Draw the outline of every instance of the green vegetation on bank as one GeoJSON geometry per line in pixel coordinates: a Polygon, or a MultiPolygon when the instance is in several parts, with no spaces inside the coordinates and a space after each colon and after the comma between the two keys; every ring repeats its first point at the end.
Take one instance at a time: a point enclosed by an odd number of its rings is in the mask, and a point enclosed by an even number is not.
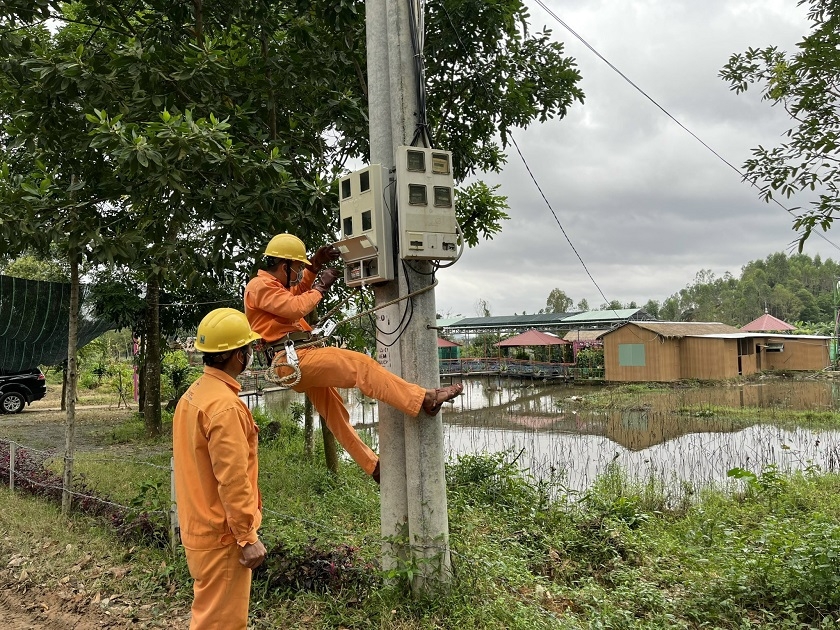
{"type": "MultiPolygon", "coordinates": [[[[405,562],[389,573],[390,585],[385,587],[378,563],[380,545],[378,488],[353,465],[344,463],[337,478],[325,471],[320,452],[311,461],[303,455],[303,432],[288,419],[258,416],[260,424],[275,423],[261,444],[261,483],[267,510],[262,534],[271,554],[267,566],[255,576],[252,608],[254,628],[628,628],[837,628],[836,612],[840,604],[840,475],[811,469],[787,477],[770,466],[763,471],[735,471],[732,488],[706,492],[675,505],[660,481],[630,482],[616,467],[607,471],[588,492],[579,495],[533,480],[516,468],[505,454],[462,456],[447,467],[454,585],[448,594],[416,600],[406,595],[406,580],[417,567],[405,562]]],[[[61,587],[63,576],[71,575],[87,592],[122,596],[126,615],[137,615],[141,604],[147,614],[184,615],[190,599],[190,582],[181,553],[174,558],[153,542],[122,541],[102,521],[76,514],[67,526],[56,505],[0,491],[0,567],[21,556],[2,578],[27,581],[61,587]],[[60,556],[45,563],[43,549],[62,549],[60,556]]],[[[110,460],[106,450],[78,461],[88,486],[99,495],[150,510],[168,508],[168,478],[164,470],[129,464],[133,458],[167,466],[166,438],[159,442],[121,443],[119,449],[135,446],[144,454],[110,460]]]]}
{"type": "MultiPolygon", "coordinates": [[[[685,381],[671,384],[635,383],[600,388],[592,393],[572,400],[566,399],[556,403],[559,408],[571,405],[592,410],[612,411],[645,410],[695,418],[708,418],[716,422],[726,421],[735,426],[749,426],[758,422],[786,428],[805,427],[814,430],[828,430],[840,428],[840,409],[791,409],[782,399],[776,405],[771,402],[763,406],[747,405],[737,407],[724,405],[709,401],[690,400],[686,394],[694,391],[701,392],[701,387],[696,383],[685,381]]],[[[721,383],[720,387],[730,387],[732,383],[721,383]]]]}
{"type": "Polygon", "coordinates": [[[776,426],[793,428],[798,427],[806,427],[812,430],[827,430],[840,428],[840,412],[828,411],[797,410],[751,407],[736,408],[719,406],[692,405],[678,408],[675,413],[687,416],[713,418],[732,421],[736,424],[753,425],[758,421],[776,426]]]}

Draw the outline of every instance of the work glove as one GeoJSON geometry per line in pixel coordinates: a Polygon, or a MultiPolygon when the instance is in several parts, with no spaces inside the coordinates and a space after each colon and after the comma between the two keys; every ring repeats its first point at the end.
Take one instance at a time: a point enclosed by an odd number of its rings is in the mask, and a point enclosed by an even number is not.
{"type": "Polygon", "coordinates": [[[339,258],[339,253],[338,249],[331,245],[327,245],[319,248],[311,258],[311,264],[306,267],[315,274],[320,272],[321,268],[326,264],[339,258]]]}
{"type": "Polygon", "coordinates": [[[339,277],[339,271],[333,268],[326,268],[321,271],[317,279],[313,284],[312,288],[322,293],[322,295],[326,293],[339,277]]]}

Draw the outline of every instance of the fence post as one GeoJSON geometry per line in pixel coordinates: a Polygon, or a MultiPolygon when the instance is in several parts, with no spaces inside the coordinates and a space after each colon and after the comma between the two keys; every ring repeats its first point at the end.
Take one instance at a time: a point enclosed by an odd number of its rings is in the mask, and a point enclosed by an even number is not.
{"type": "Polygon", "coordinates": [[[177,552],[178,541],[177,540],[177,534],[179,527],[177,511],[177,506],[175,490],[174,461],[174,457],[170,458],[170,501],[169,518],[170,524],[169,531],[170,543],[173,554],[177,552]]]}
{"type": "Polygon", "coordinates": [[[10,491],[14,491],[14,485],[16,450],[16,442],[9,440],[9,485],[10,491]]]}

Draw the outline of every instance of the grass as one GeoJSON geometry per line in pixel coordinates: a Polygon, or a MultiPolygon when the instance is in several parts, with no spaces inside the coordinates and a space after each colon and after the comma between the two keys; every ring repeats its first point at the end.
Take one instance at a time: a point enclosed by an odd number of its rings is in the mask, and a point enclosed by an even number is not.
{"type": "MultiPolygon", "coordinates": [[[[840,605],[840,476],[813,468],[788,476],[769,466],[760,474],[741,470],[730,491],[710,490],[676,506],[668,504],[664,487],[654,479],[634,482],[613,466],[587,492],[573,495],[534,480],[511,464],[511,454],[462,456],[447,467],[453,583],[449,591],[427,598],[408,596],[406,578],[419,567],[404,561],[386,575],[379,570],[379,495],[376,485],[351,463],[343,463],[337,477],[324,470],[322,453],[306,459],[300,428],[280,417],[280,429],[260,445],[261,486],[267,511],[261,536],[269,549],[267,567],[255,576],[251,608],[253,628],[505,629],[592,628],[837,628],[836,613],[840,605]]],[[[180,553],[174,557],[153,545],[122,541],[95,519],[75,515],[67,522],[49,502],[0,491],[0,566],[8,566],[16,554],[26,558],[7,579],[19,580],[23,569],[27,580],[62,589],[61,579],[72,574],[87,593],[121,594],[126,615],[138,615],[138,601],[154,605],[143,614],[177,617],[184,614],[190,599],[190,582],[180,553]]],[[[77,465],[96,492],[149,506],[169,502],[165,471],[126,463],[125,450],[132,446],[147,454],[140,459],[169,466],[164,442],[105,443],[121,462],[99,453],[81,457],[77,465]]]]}

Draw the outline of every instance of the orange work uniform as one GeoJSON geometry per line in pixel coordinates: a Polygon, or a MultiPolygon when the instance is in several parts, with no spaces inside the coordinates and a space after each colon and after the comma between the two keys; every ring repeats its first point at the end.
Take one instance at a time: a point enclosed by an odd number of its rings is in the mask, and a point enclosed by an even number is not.
{"type": "MultiPolygon", "coordinates": [[[[350,424],[349,415],[342,398],[335,388],[357,388],[367,396],[383,402],[411,416],[419,415],[425,394],[425,389],[415,384],[409,383],[383,368],[378,362],[364,354],[349,349],[329,348],[305,348],[298,351],[301,380],[292,389],[305,393],[341,445],[366,473],[372,474],[378,461],[376,454],[364,443],[350,424]]],[[[262,270],[246,285],[244,300],[245,312],[252,329],[271,345],[290,332],[308,331],[312,329],[302,318],[315,308],[322,296],[319,291],[311,289],[316,274],[306,270],[300,283],[288,289],[270,273],[262,270]]]]}
{"type": "Polygon", "coordinates": [[[206,366],[203,374],[180,399],[173,417],[173,452],[177,507],[181,534],[190,573],[194,580],[194,594],[190,630],[246,630],[252,571],[239,563],[241,546],[258,542],[257,531],[262,521],[262,502],[258,487],[257,428],[248,407],[238,398],[239,383],[222,370],[206,366]]]}

